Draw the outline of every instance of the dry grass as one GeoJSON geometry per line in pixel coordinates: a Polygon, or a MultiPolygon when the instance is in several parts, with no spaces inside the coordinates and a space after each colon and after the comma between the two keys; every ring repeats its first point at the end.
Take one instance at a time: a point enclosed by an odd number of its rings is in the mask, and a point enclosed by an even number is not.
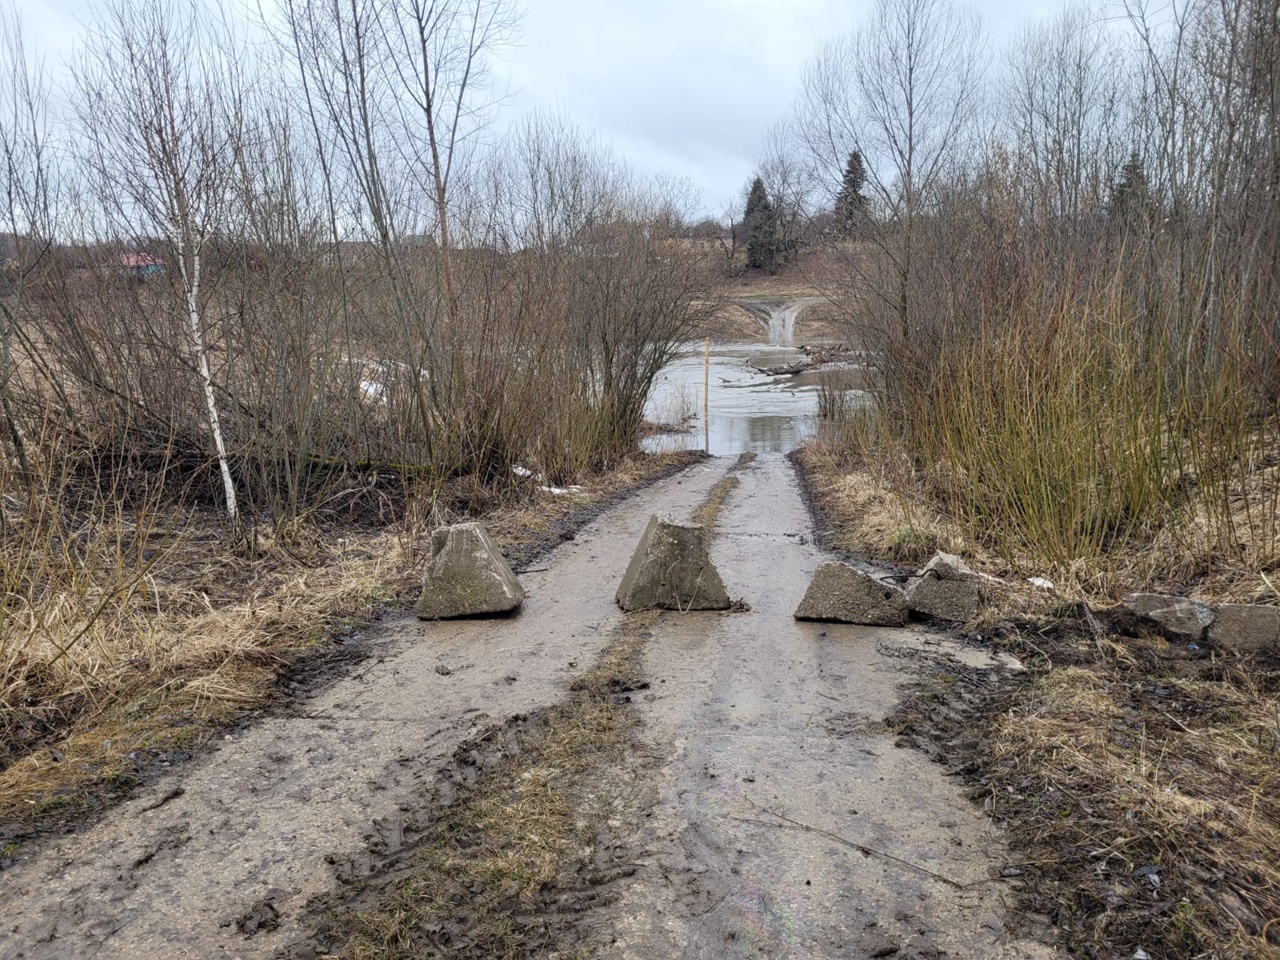
{"type": "MultiPolygon", "coordinates": [[[[254,548],[229,549],[218,519],[184,511],[174,515],[153,511],[146,516],[146,529],[171,533],[140,538],[152,553],[139,573],[125,548],[139,531],[121,518],[81,524],[82,544],[66,566],[76,576],[52,578],[48,565],[40,570],[40,592],[10,593],[6,642],[0,646],[0,727],[4,749],[0,773],[0,820],[9,836],[27,835],[39,824],[100,804],[158,762],[195,751],[222,725],[272,700],[280,673],[342,631],[367,622],[378,610],[410,601],[419,584],[426,521],[459,519],[451,512],[381,530],[294,524],[255,539],[254,548]]],[[[483,516],[499,545],[518,561],[556,542],[596,506],[690,462],[689,454],[629,458],[614,472],[592,479],[580,492],[562,496],[535,493],[492,508],[483,516]]],[[[18,566],[7,558],[4,572],[12,579],[18,566]]]]}
{"type": "Polygon", "coordinates": [[[1280,790],[1275,781],[1280,752],[1280,674],[1266,664],[1166,661],[1167,649],[1131,640],[1122,645],[1102,643],[1089,650],[1080,664],[1049,671],[1018,694],[1012,709],[997,718],[983,745],[983,797],[994,816],[1007,822],[1034,878],[1029,903],[1054,917],[1068,942],[1080,949],[1107,943],[1129,955],[1137,946],[1161,957],[1280,958],[1280,790]]]}
{"type": "Polygon", "coordinates": [[[796,454],[813,495],[836,526],[831,546],[846,552],[905,565],[923,565],[938,549],[957,553],[967,545],[960,526],[946,519],[926,498],[896,482],[888,459],[861,459],[845,445],[820,440],[809,443],[796,454]]]}
{"type": "Polygon", "coordinates": [[[1211,517],[1203,501],[1186,499],[1154,517],[1142,529],[1089,555],[1059,561],[1040,551],[1012,545],[985,527],[952,514],[947,506],[960,479],[942,461],[919,470],[892,439],[877,435],[865,422],[855,429],[828,430],[823,438],[809,443],[798,455],[816,497],[831,516],[837,529],[831,545],[854,554],[909,566],[922,565],[937,549],[961,554],[979,571],[1002,579],[1016,593],[1024,615],[1037,613],[1046,597],[1042,591],[1025,588],[1028,577],[1052,580],[1059,597],[1107,603],[1135,590],[1174,593],[1209,602],[1274,602],[1277,594],[1265,581],[1276,559],[1276,518],[1280,473],[1265,454],[1280,444],[1280,436],[1272,429],[1252,439],[1254,469],[1239,470],[1230,490],[1225,493],[1226,516],[1211,517]],[[1228,529],[1233,539],[1228,546],[1221,540],[1228,529]]]}
{"type": "Polygon", "coordinates": [[[480,741],[460,746],[458,757],[482,753],[490,758],[479,781],[431,819],[407,875],[394,882],[375,907],[339,921],[350,932],[343,955],[358,960],[444,955],[462,958],[513,958],[543,954],[560,946],[556,939],[572,916],[575,891],[604,884],[616,866],[597,856],[598,839],[621,801],[601,781],[601,772],[621,764],[637,720],[627,708],[627,692],[636,688],[642,647],[657,612],[629,616],[595,665],[574,680],[566,702],[508,725],[506,744],[500,748],[480,741]]]}
{"type": "Polygon", "coordinates": [[[1235,300],[1208,343],[1195,340],[1195,351],[1179,337],[1169,303],[1140,304],[1122,275],[1103,276],[1077,290],[1038,276],[1030,292],[990,305],[977,319],[944,304],[909,342],[887,344],[872,406],[834,411],[843,415],[827,437],[863,489],[857,493],[868,505],[884,491],[885,507],[875,512],[894,528],[863,533],[876,552],[911,561],[943,542],[982,561],[994,554],[1013,572],[1049,578],[1069,597],[1108,599],[1133,590],[1175,590],[1211,600],[1254,599],[1263,594],[1260,575],[1280,562],[1280,426],[1265,387],[1265,372],[1274,348],[1260,331],[1264,318],[1235,300]]]}

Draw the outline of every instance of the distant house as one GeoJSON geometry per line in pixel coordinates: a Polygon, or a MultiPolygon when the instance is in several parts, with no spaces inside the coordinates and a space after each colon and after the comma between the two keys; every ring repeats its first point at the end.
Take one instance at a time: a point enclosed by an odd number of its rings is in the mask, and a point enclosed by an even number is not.
{"type": "Polygon", "coordinates": [[[118,265],[120,270],[138,282],[145,282],[163,276],[167,271],[167,267],[164,261],[144,253],[130,252],[124,252],[118,256],[118,265]]]}

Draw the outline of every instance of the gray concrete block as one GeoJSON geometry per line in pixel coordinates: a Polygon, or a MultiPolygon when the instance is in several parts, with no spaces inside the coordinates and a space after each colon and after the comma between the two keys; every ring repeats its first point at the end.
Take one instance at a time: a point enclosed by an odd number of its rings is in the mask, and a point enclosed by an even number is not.
{"type": "Polygon", "coordinates": [[[709,556],[703,528],[694,524],[683,524],[653,516],[650,521],[632,558],[617,593],[617,602],[626,612],[653,609],[682,610],[721,610],[730,608],[730,600],[724,585],[709,556]]]}
{"type": "Polygon", "coordinates": [[[505,613],[517,609],[524,601],[524,591],[508,564],[479,522],[437,528],[432,534],[433,558],[425,579],[422,593],[415,608],[418,617],[427,620],[444,619],[505,613]]]}
{"type": "Polygon", "coordinates": [[[1249,604],[1221,604],[1215,607],[1215,619],[1208,629],[1208,638],[1211,643],[1223,649],[1247,653],[1273,652],[1280,651],[1280,606],[1249,604]]]}
{"type": "Polygon", "coordinates": [[[833,561],[820,564],[803,599],[794,614],[795,619],[825,621],[865,625],[901,626],[908,621],[908,609],[904,592],[894,584],[881,580],[842,562],[833,561]]]}
{"type": "Polygon", "coordinates": [[[967,622],[977,617],[980,607],[980,592],[977,580],[946,580],[938,578],[932,571],[912,580],[906,592],[906,602],[910,611],[926,617],[950,621],[967,622]]]}
{"type": "Polygon", "coordinates": [[[1215,619],[1213,611],[1205,604],[1184,598],[1147,593],[1135,593],[1124,598],[1123,607],[1139,620],[1155,627],[1166,637],[1176,642],[1199,642],[1204,640],[1208,629],[1215,619]]]}

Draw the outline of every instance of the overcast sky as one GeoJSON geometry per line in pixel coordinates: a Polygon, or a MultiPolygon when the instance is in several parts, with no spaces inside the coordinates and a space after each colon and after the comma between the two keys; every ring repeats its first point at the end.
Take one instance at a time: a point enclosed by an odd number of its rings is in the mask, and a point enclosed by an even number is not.
{"type": "MultiPolygon", "coordinates": [[[[786,114],[796,92],[802,65],[825,40],[849,31],[870,6],[870,0],[525,0],[520,43],[504,52],[498,71],[508,73],[512,97],[505,114],[512,118],[538,108],[557,108],[581,127],[597,134],[641,173],[672,173],[689,179],[701,193],[703,211],[716,214],[737,201],[758,157],[767,128],[786,114]]],[[[31,44],[49,51],[51,62],[71,52],[93,0],[17,0],[31,44]]],[[[1023,26],[1054,13],[1065,0],[980,0],[972,5],[982,15],[994,59],[1000,47],[1023,26]]]]}

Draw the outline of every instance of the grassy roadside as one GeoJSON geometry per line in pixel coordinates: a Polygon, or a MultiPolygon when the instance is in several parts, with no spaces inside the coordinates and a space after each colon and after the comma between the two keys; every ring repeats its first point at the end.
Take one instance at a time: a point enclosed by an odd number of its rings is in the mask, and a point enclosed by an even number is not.
{"type": "MultiPolygon", "coordinates": [[[[342,662],[356,628],[413,601],[424,561],[425,525],[401,523],[391,528],[301,527],[259,540],[253,552],[228,550],[218,520],[193,514],[158,552],[145,577],[73,647],[46,645],[11,660],[0,705],[0,856],[10,856],[20,841],[108,807],[148,775],[189,758],[225,725],[269,705],[281,692],[281,677],[307,676],[311,662],[342,662]]],[[[699,454],[674,454],[634,458],[568,496],[530,495],[506,504],[495,503],[481,515],[501,549],[519,566],[558,543],[610,503],[693,462],[699,454]]]]}
{"type": "MultiPolygon", "coordinates": [[[[1280,784],[1280,660],[1181,650],[1156,636],[1112,636],[1078,615],[1079,604],[1027,586],[1012,588],[975,629],[1017,653],[1030,668],[1024,679],[992,694],[989,685],[956,669],[938,670],[919,687],[891,722],[899,730],[965,775],[975,798],[1005,829],[1020,861],[1011,866],[1023,883],[1019,908],[1052,921],[1072,955],[1091,957],[1241,958],[1280,957],[1280,784]]],[[[1029,574],[972,542],[926,498],[891,483],[884,474],[815,443],[796,457],[829,547],[912,567],[938,548],[962,553],[981,571],[1018,584],[1029,574]]]]}

